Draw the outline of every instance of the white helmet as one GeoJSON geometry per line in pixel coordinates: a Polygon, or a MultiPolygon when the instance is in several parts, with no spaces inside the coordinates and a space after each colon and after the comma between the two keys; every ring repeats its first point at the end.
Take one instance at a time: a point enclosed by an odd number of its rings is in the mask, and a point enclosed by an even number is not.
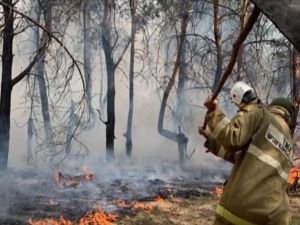
{"type": "Polygon", "coordinates": [[[237,104],[235,105],[240,105],[242,102],[243,97],[246,92],[252,90],[253,92],[253,89],[248,85],[244,82],[243,81],[239,81],[235,83],[230,91],[230,98],[231,102],[237,104]]]}

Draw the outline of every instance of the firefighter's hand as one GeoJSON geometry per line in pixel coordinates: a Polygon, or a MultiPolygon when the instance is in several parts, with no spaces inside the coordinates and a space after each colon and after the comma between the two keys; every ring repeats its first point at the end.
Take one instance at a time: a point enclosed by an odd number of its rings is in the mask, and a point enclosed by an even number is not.
{"type": "Polygon", "coordinates": [[[210,94],[205,101],[204,104],[204,105],[207,109],[210,113],[211,112],[215,110],[218,104],[218,100],[216,99],[212,101],[212,97],[210,94]]]}
{"type": "Polygon", "coordinates": [[[207,150],[204,152],[208,153],[212,151],[210,149],[211,147],[208,139],[204,142],[204,146],[206,149],[207,150]]]}
{"type": "Polygon", "coordinates": [[[207,129],[206,131],[203,127],[198,127],[198,133],[206,138],[208,138],[209,133],[208,133],[207,129]]]}

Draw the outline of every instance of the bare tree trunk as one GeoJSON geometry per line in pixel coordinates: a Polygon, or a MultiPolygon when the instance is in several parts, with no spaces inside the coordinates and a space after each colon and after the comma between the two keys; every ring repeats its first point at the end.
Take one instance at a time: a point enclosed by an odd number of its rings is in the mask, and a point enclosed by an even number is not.
{"type": "Polygon", "coordinates": [[[293,120],[292,134],[295,131],[297,123],[297,116],[299,111],[300,95],[300,52],[294,48],[293,47],[292,54],[292,66],[293,64],[292,71],[292,96],[293,102],[297,103],[296,106],[297,104],[296,114],[294,118],[292,118],[293,120]]]}
{"type": "MultiPolygon", "coordinates": [[[[33,159],[33,153],[32,146],[34,131],[34,121],[33,117],[34,111],[35,96],[36,92],[36,76],[32,76],[34,77],[32,79],[28,78],[28,86],[30,87],[32,86],[31,100],[30,107],[30,113],[27,124],[27,161],[26,159],[27,164],[28,164],[32,163],[33,159]]],[[[30,17],[36,21],[40,21],[40,8],[39,4],[37,0],[31,0],[31,4],[30,17]]],[[[37,48],[37,44],[39,41],[39,28],[37,27],[33,27],[32,30],[32,36],[33,42],[34,43],[30,44],[30,49],[31,49],[33,53],[37,48]]]]}
{"type": "MultiPolygon", "coordinates": [[[[10,121],[11,105],[12,83],[12,75],[13,53],[13,44],[14,32],[13,28],[14,22],[14,18],[13,11],[9,7],[3,6],[4,16],[4,27],[2,35],[3,40],[2,59],[2,76],[1,87],[0,110],[0,171],[7,169],[9,148],[10,132],[10,121]]],[[[13,7],[13,0],[4,0],[3,2],[9,6],[13,7]]]]}
{"type": "MultiPolygon", "coordinates": [[[[240,13],[240,30],[243,30],[246,24],[247,19],[248,15],[248,8],[250,3],[249,0],[243,0],[242,3],[240,13]]],[[[241,80],[242,78],[243,59],[243,52],[244,50],[243,45],[242,45],[239,50],[237,61],[237,80],[241,80]]]]}
{"type": "Polygon", "coordinates": [[[92,48],[91,44],[91,40],[89,32],[90,26],[90,12],[89,1],[85,1],[81,4],[83,4],[82,10],[83,18],[83,49],[84,65],[85,83],[87,99],[88,111],[88,122],[89,120],[89,123],[93,116],[92,97],[92,79],[91,58],[91,48],[92,48]]]}
{"type": "Polygon", "coordinates": [[[33,122],[32,111],[28,120],[27,127],[27,135],[28,133],[27,142],[27,158],[26,163],[28,164],[32,163],[33,159],[32,146],[33,133],[34,129],[34,124],[33,122]]]}
{"type": "Polygon", "coordinates": [[[221,19],[219,13],[219,0],[215,0],[213,1],[214,21],[214,34],[215,42],[217,53],[216,69],[214,78],[214,82],[212,88],[213,92],[214,91],[221,77],[223,68],[223,54],[222,43],[221,24],[221,19]]]}
{"type": "Polygon", "coordinates": [[[175,119],[176,127],[183,127],[184,119],[184,114],[185,116],[187,110],[186,99],[185,91],[187,74],[186,67],[186,49],[187,45],[186,41],[184,41],[183,48],[181,56],[181,63],[179,67],[178,87],[177,88],[177,101],[175,111],[175,119]]]}
{"type": "MultiPolygon", "coordinates": [[[[51,122],[51,118],[49,108],[47,89],[45,75],[45,66],[44,64],[46,55],[44,53],[43,55],[38,61],[36,67],[36,76],[39,88],[40,97],[42,114],[43,119],[44,123],[44,130],[46,137],[46,141],[47,145],[52,153],[55,149],[54,142],[54,136],[51,122]]],[[[52,14],[52,5],[51,1],[45,1],[47,0],[43,1],[41,6],[40,6],[42,10],[44,15],[45,27],[49,32],[51,32],[52,14]]],[[[41,46],[40,39],[41,41],[39,30],[37,30],[36,38],[36,49],[37,49],[41,46]]]]}
{"type": "Polygon", "coordinates": [[[136,24],[136,16],[137,0],[131,0],[130,3],[131,14],[132,18],[131,29],[131,45],[130,58],[129,79],[129,109],[127,123],[127,130],[125,134],[126,140],[126,152],[127,156],[131,156],[132,152],[132,127],[133,117],[134,97],[134,76],[135,48],[135,44],[136,24]]]}
{"type": "Polygon", "coordinates": [[[184,163],[185,159],[185,155],[184,148],[181,146],[186,146],[188,139],[182,132],[181,134],[180,128],[178,134],[168,130],[164,129],[163,124],[165,111],[167,103],[168,98],[171,90],[174,85],[179,67],[181,63],[181,57],[185,38],[186,34],[187,24],[188,26],[189,12],[190,5],[189,1],[185,1],[184,6],[182,11],[182,15],[181,30],[179,38],[179,42],[177,50],[177,53],[172,74],[172,75],[164,92],[159,114],[158,125],[158,130],[161,135],[175,142],[177,142],[179,151],[179,157],[180,163],[184,163]]]}
{"type": "Polygon", "coordinates": [[[68,157],[70,155],[72,146],[72,142],[74,131],[80,119],[78,115],[75,112],[75,104],[72,100],[71,106],[69,110],[69,118],[66,135],[66,157],[68,157]]]}
{"type": "Polygon", "coordinates": [[[115,64],[113,60],[112,43],[111,37],[112,27],[112,19],[114,7],[114,0],[104,0],[104,15],[102,23],[102,43],[104,51],[106,61],[107,79],[107,111],[106,134],[106,155],[108,160],[114,159],[114,145],[115,133],[114,135],[115,127],[115,64]]]}
{"type": "Polygon", "coordinates": [[[102,56],[101,51],[99,56],[100,66],[101,75],[100,82],[100,89],[99,100],[100,112],[102,113],[104,112],[107,101],[106,93],[104,96],[104,74],[101,72],[103,72],[102,67],[103,63],[102,60],[102,56]]]}

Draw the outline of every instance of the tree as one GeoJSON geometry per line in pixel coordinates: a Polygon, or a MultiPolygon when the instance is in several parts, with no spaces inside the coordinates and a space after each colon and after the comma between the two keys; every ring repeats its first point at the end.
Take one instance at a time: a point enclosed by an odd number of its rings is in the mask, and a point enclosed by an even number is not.
{"type": "MultiPolygon", "coordinates": [[[[48,97],[46,81],[46,77],[45,64],[46,54],[44,53],[37,62],[35,70],[35,78],[37,81],[39,87],[39,91],[41,106],[42,115],[44,124],[44,130],[46,138],[47,147],[53,152],[55,151],[54,139],[53,128],[52,128],[50,112],[49,107],[48,97]]],[[[52,33],[52,0],[42,0],[44,1],[39,1],[37,10],[39,14],[36,21],[40,23],[41,16],[43,16],[44,25],[48,32],[52,33]]],[[[38,49],[40,45],[40,29],[35,29],[36,34],[35,35],[36,40],[35,41],[36,45],[36,49],[38,49]]]]}
{"type": "Polygon", "coordinates": [[[188,139],[183,132],[182,134],[180,127],[178,133],[173,132],[168,130],[164,128],[164,119],[167,102],[171,90],[174,85],[181,62],[182,53],[184,44],[184,41],[186,37],[186,32],[188,24],[189,16],[190,2],[185,0],[182,8],[181,29],[180,31],[177,50],[176,57],[172,74],[165,90],[163,96],[160,108],[158,123],[158,132],[163,136],[177,143],[178,144],[179,156],[180,163],[184,163],[186,150],[188,139]]]}
{"type": "Polygon", "coordinates": [[[37,51],[35,56],[32,60],[27,66],[21,73],[14,77],[12,76],[13,56],[13,43],[15,35],[14,30],[14,24],[15,18],[13,9],[14,5],[13,0],[5,0],[0,3],[3,7],[4,21],[2,36],[3,40],[2,59],[2,76],[1,87],[0,110],[0,171],[7,169],[9,148],[10,132],[11,103],[11,99],[13,87],[18,83],[24,78],[26,77],[36,63],[43,55],[48,45],[49,38],[46,32],[44,32],[41,38],[41,43],[39,48],[37,51]]]}
{"type": "Polygon", "coordinates": [[[91,61],[92,51],[91,26],[91,13],[92,9],[90,1],[82,1],[82,6],[83,28],[83,58],[85,81],[85,85],[87,97],[87,103],[88,109],[87,107],[88,115],[88,120],[90,123],[94,115],[92,103],[92,76],[91,61]]]}
{"type": "Polygon", "coordinates": [[[115,72],[125,53],[128,47],[129,47],[130,41],[127,41],[119,57],[115,60],[114,53],[118,39],[117,34],[113,25],[113,21],[115,6],[115,0],[104,0],[104,13],[102,23],[102,28],[101,37],[105,58],[107,77],[107,121],[105,122],[106,128],[106,151],[107,159],[110,160],[114,158],[114,150],[115,128],[115,72]]]}
{"type": "Polygon", "coordinates": [[[133,117],[134,97],[134,78],[135,48],[135,39],[137,18],[136,13],[138,1],[136,0],[131,0],[129,1],[131,16],[131,44],[130,55],[129,76],[129,107],[127,123],[127,129],[125,134],[126,140],[126,152],[127,156],[131,156],[132,152],[132,129],[133,117]]]}

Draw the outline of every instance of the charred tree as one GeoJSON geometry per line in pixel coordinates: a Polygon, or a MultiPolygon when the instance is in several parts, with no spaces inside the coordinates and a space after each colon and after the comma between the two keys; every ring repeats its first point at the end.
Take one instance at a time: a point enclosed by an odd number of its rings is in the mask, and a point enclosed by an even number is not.
{"type": "Polygon", "coordinates": [[[69,111],[69,118],[68,125],[66,128],[66,147],[65,152],[66,152],[65,156],[66,158],[70,155],[71,151],[73,135],[74,135],[74,131],[76,128],[76,127],[80,121],[80,119],[78,115],[76,114],[75,109],[75,104],[72,100],[71,105],[69,111]]]}
{"type": "MultiPolygon", "coordinates": [[[[42,116],[44,124],[44,130],[46,138],[46,143],[50,151],[52,152],[55,150],[54,143],[54,137],[50,114],[48,97],[46,79],[45,64],[45,60],[46,56],[44,53],[41,58],[38,61],[35,69],[35,73],[36,73],[35,77],[37,80],[38,85],[39,89],[39,93],[41,105],[42,116]]],[[[46,1],[46,0],[40,2],[40,9],[39,11],[43,14],[45,26],[48,32],[51,32],[52,25],[52,1],[46,1]]],[[[41,39],[39,29],[36,29],[36,33],[35,35],[36,39],[35,41],[36,45],[36,49],[38,49],[41,44],[41,39]]],[[[39,14],[37,20],[39,23],[40,16],[39,14]]]]}
{"type": "Polygon", "coordinates": [[[13,29],[14,23],[14,15],[12,11],[11,11],[9,7],[13,7],[13,0],[3,0],[9,6],[3,6],[4,18],[4,27],[2,35],[3,40],[2,61],[2,75],[1,88],[0,111],[0,170],[4,170],[7,168],[9,147],[9,143],[10,137],[9,133],[10,129],[10,113],[11,105],[12,83],[12,76],[13,54],[13,49],[14,27],[13,29]]]}
{"type": "Polygon", "coordinates": [[[102,44],[105,56],[106,67],[107,77],[107,111],[106,134],[106,149],[107,159],[109,160],[114,158],[114,154],[115,124],[115,65],[113,57],[113,49],[112,36],[112,21],[114,6],[114,0],[104,0],[104,15],[102,23],[102,44]]]}
{"type": "MultiPolygon", "coordinates": [[[[248,13],[248,8],[250,3],[249,0],[243,0],[242,3],[240,11],[240,17],[239,15],[240,21],[240,30],[243,30],[246,24],[248,13]]],[[[242,45],[239,50],[237,61],[237,80],[242,80],[242,76],[243,62],[243,55],[244,49],[243,45],[242,45]]]]}
{"type": "Polygon", "coordinates": [[[164,119],[164,117],[168,98],[170,94],[171,90],[175,83],[177,75],[181,62],[182,53],[186,36],[186,32],[188,24],[189,16],[189,11],[190,5],[189,1],[184,1],[184,5],[182,9],[181,28],[178,44],[177,52],[173,70],[171,77],[164,92],[160,108],[158,123],[158,132],[163,136],[166,138],[175,142],[178,144],[179,155],[179,159],[180,163],[184,163],[186,154],[186,147],[188,142],[188,138],[186,137],[184,133],[182,133],[180,127],[178,133],[173,132],[166,129],[165,130],[163,125],[164,119]]]}
{"type": "Polygon", "coordinates": [[[137,21],[136,12],[138,0],[130,0],[129,5],[130,3],[131,19],[131,47],[130,52],[129,83],[129,108],[127,122],[127,129],[125,134],[126,142],[126,152],[127,156],[131,156],[133,144],[132,143],[132,127],[133,117],[134,97],[134,73],[135,53],[135,44],[136,24],[136,19],[137,21]]]}
{"type": "Polygon", "coordinates": [[[38,50],[35,56],[25,69],[19,74],[16,77],[12,78],[13,54],[14,28],[14,12],[13,10],[14,4],[12,0],[4,0],[1,4],[3,8],[4,23],[3,28],[2,37],[3,41],[2,54],[2,74],[1,87],[0,110],[0,171],[7,169],[9,148],[10,132],[11,105],[11,99],[13,87],[24,78],[28,75],[31,70],[38,60],[44,53],[47,46],[49,39],[45,33],[42,38],[42,44],[38,50]]]}
{"type": "Polygon", "coordinates": [[[106,155],[108,160],[114,159],[114,151],[115,129],[115,72],[125,53],[129,46],[130,42],[129,40],[126,44],[118,59],[114,59],[114,51],[116,47],[116,43],[117,41],[115,36],[114,38],[113,32],[115,28],[113,30],[113,19],[115,7],[115,0],[104,0],[104,13],[102,23],[102,30],[101,35],[102,45],[105,57],[106,68],[107,76],[107,91],[106,95],[107,99],[107,121],[105,122],[106,128],[106,155]]]}
{"type": "Polygon", "coordinates": [[[295,131],[297,123],[297,116],[299,111],[300,97],[300,52],[294,48],[292,50],[292,73],[292,99],[294,103],[296,103],[297,108],[296,109],[296,114],[293,119],[293,123],[292,134],[295,131]]]}
{"type": "Polygon", "coordinates": [[[92,98],[92,76],[91,61],[91,57],[92,53],[91,52],[92,47],[91,44],[91,36],[90,32],[91,22],[90,14],[91,10],[90,6],[89,1],[83,1],[82,9],[83,25],[83,50],[84,66],[85,86],[87,99],[88,113],[88,122],[91,122],[91,119],[93,119],[94,111],[93,113],[92,98]]]}
{"type": "Polygon", "coordinates": [[[187,79],[187,65],[186,60],[187,48],[187,44],[185,39],[183,46],[181,58],[181,62],[179,67],[178,86],[176,91],[177,97],[177,101],[175,111],[175,117],[176,127],[183,127],[184,119],[184,115],[186,115],[187,106],[186,101],[186,96],[185,91],[187,79]]]}

